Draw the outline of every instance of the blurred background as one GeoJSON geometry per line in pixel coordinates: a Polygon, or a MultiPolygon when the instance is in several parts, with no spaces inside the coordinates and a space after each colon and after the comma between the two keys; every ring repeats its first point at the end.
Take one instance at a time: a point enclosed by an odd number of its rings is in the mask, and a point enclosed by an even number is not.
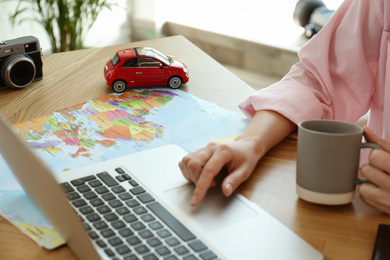
{"type": "MultiPolygon", "coordinates": [[[[218,61],[242,77],[253,87],[260,88],[281,78],[297,60],[297,52],[302,45],[309,40],[305,35],[304,29],[293,21],[293,14],[297,0],[199,0],[105,0],[105,6],[98,10],[91,27],[87,24],[82,24],[83,32],[81,36],[83,48],[99,47],[175,35],[183,35],[218,61]],[[250,82],[252,77],[256,82],[250,82]]],[[[0,40],[6,40],[28,35],[33,35],[39,38],[43,54],[53,53],[52,40],[42,24],[36,21],[41,19],[40,14],[32,7],[32,3],[46,1],[8,0],[0,0],[0,7],[2,11],[0,18],[0,40]],[[17,13],[15,20],[11,18],[17,13]]],[[[342,0],[322,0],[327,8],[334,10],[341,4],[342,0]]],[[[92,11],[84,11],[89,9],[83,9],[79,15],[84,16],[92,11]]],[[[57,0],[65,5],[75,0],[57,0]]],[[[69,15],[76,15],[74,11],[70,10],[69,15]]],[[[56,34],[59,30],[54,28],[56,34]]],[[[48,6],[48,10],[54,9],[48,6]]]]}

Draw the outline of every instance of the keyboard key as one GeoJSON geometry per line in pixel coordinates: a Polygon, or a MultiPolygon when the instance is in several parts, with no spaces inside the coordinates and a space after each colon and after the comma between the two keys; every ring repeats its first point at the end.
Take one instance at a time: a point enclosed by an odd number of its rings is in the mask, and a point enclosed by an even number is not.
{"type": "Polygon", "coordinates": [[[163,226],[160,222],[156,221],[154,222],[153,222],[149,224],[150,228],[154,229],[152,230],[157,230],[163,228],[163,226]]]}
{"type": "Polygon", "coordinates": [[[192,255],[188,255],[183,258],[183,260],[195,260],[199,259],[195,256],[191,254],[192,255]]]}
{"type": "Polygon", "coordinates": [[[117,246],[116,250],[120,255],[124,255],[132,251],[125,245],[122,246],[118,247],[117,246]]]}
{"type": "Polygon", "coordinates": [[[78,179],[74,180],[71,181],[71,182],[73,186],[77,186],[85,184],[84,183],[82,180],[78,179]]]}
{"type": "Polygon", "coordinates": [[[98,234],[96,232],[92,231],[93,232],[89,232],[88,235],[89,235],[91,239],[95,239],[99,238],[98,234]]]}
{"type": "Polygon", "coordinates": [[[75,207],[79,207],[86,206],[87,204],[83,199],[79,199],[79,200],[72,201],[72,203],[75,207]]]}
{"type": "Polygon", "coordinates": [[[66,194],[66,196],[68,199],[69,200],[73,200],[81,198],[79,197],[81,196],[77,193],[75,192],[70,193],[66,194]]]}
{"type": "Polygon", "coordinates": [[[166,229],[164,229],[157,232],[157,234],[162,238],[166,238],[172,235],[171,234],[167,229],[166,229]]]}
{"type": "Polygon", "coordinates": [[[144,207],[140,206],[135,208],[134,207],[134,212],[139,215],[140,215],[144,214],[148,212],[144,207]]]}
{"type": "Polygon", "coordinates": [[[96,175],[108,186],[111,187],[118,185],[118,182],[110,175],[106,172],[103,172],[96,175]]]}
{"type": "Polygon", "coordinates": [[[200,255],[203,260],[209,260],[216,259],[217,257],[212,251],[208,251],[204,253],[203,253],[200,255]]]}
{"type": "Polygon", "coordinates": [[[96,177],[92,175],[88,176],[82,178],[76,179],[71,181],[72,185],[77,186],[79,186],[85,184],[85,182],[90,181],[96,179],[96,177]]]}
{"type": "Polygon", "coordinates": [[[127,180],[121,175],[117,175],[119,176],[115,176],[115,179],[119,182],[123,182],[127,180]]]}
{"type": "Polygon", "coordinates": [[[106,193],[102,196],[105,201],[109,201],[115,199],[116,198],[114,194],[110,193],[106,193]]]}
{"type": "Polygon", "coordinates": [[[132,208],[140,205],[138,201],[134,199],[128,201],[126,201],[126,204],[130,207],[132,208]]]}
{"type": "Polygon", "coordinates": [[[170,250],[165,246],[163,246],[158,248],[157,247],[156,252],[161,256],[162,256],[166,255],[170,253],[170,250]]]}
{"type": "Polygon", "coordinates": [[[102,214],[107,214],[105,213],[111,212],[111,210],[108,206],[104,205],[99,207],[98,206],[97,211],[102,214]]]}
{"type": "Polygon", "coordinates": [[[109,201],[109,205],[113,208],[115,208],[119,207],[123,205],[122,202],[121,202],[117,199],[109,201]]]}
{"type": "Polygon", "coordinates": [[[153,215],[149,214],[146,214],[140,217],[144,220],[142,221],[149,222],[155,220],[155,217],[153,215]]]}
{"type": "Polygon", "coordinates": [[[172,255],[171,256],[165,257],[164,260],[178,260],[178,258],[176,256],[172,255]]]}
{"type": "Polygon", "coordinates": [[[103,230],[101,233],[103,237],[107,238],[112,236],[116,234],[110,229],[105,229],[107,230],[103,230]]]}
{"type": "Polygon", "coordinates": [[[77,189],[79,192],[83,193],[91,191],[91,189],[86,185],[80,185],[82,186],[78,186],[77,189]]]}
{"type": "Polygon", "coordinates": [[[73,187],[67,182],[63,183],[61,185],[65,193],[68,193],[74,191],[73,187]]]}
{"type": "Polygon", "coordinates": [[[121,186],[117,186],[113,188],[112,187],[112,191],[117,194],[127,191],[121,186]]]}
{"type": "Polygon", "coordinates": [[[207,249],[207,246],[203,243],[200,241],[199,240],[189,243],[189,245],[195,252],[199,252],[204,250],[207,249]]]}
{"type": "Polygon", "coordinates": [[[93,222],[101,219],[99,215],[95,213],[94,213],[87,215],[86,219],[87,218],[90,222],[93,222]]]}
{"type": "Polygon", "coordinates": [[[140,246],[135,247],[135,249],[139,254],[143,254],[150,251],[149,248],[144,245],[140,245],[140,246]]]}
{"type": "Polygon", "coordinates": [[[131,255],[127,256],[123,259],[126,260],[138,260],[140,259],[136,256],[134,255],[131,255]]]}
{"type": "Polygon", "coordinates": [[[83,222],[82,224],[84,225],[85,230],[87,230],[87,231],[91,230],[91,226],[87,223],[83,222]]]}
{"type": "Polygon", "coordinates": [[[105,252],[109,257],[115,256],[115,253],[110,249],[106,249],[105,252]]]}
{"type": "Polygon", "coordinates": [[[125,216],[124,215],[124,220],[129,223],[139,220],[138,219],[134,214],[130,214],[125,216]]]}
{"type": "Polygon", "coordinates": [[[129,244],[133,246],[134,245],[141,243],[141,240],[136,236],[132,236],[134,237],[131,237],[126,240],[129,244]]]}
{"type": "Polygon", "coordinates": [[[174,249],[177,254],[182,255],[186,254],[190,251],[184,246],[179,246],[174,249]]]}
{"type": "Polygon", "coordinates": [[[108,241],[112,247],[113,245],[114,247],[119,245],[123,243],[121,239],[117,237],[112,237],[114,238],[110,238],[108,241]]]}
{"type": "Polygon", "coordinates": [[[146,204],[147,203],[154,201],[154,198],[148,193],[143,194],[136,197],[141,201],[141,202],[146,204]]]}
{"type": "Polygon", "coordinates": [[[121,168],[119,167],[115,169],[116,172],[120,174],[124,174],[126,172],[121,168]]]}
{"type": "Polygon", "coordinates": [[[102,240],[97,240],[96,243],[99,247],[103,248],[107,246],[105,242],[102,240]]]}
{"type": "Polygon", "coordinates": [[[89,185],[94,188],[101,186],[102,186],[102,183],[98,180],[93,180],[87,183],[89,184],[89,185]]]}
{"type": "Polygon", "coordinates": [[[147,230],[142,230],[144,231],[139,232],[139,234],[142,238],[146,239],[144,238],[150,238],[154,235],[153,234],[151,231],[147,230]]]}
{"type": "Polygon", "coordinates": [[[119,220],[117,221],[116,221],[110,224],[116,229],[120,229],[125,227],[125,225],[123,221],[119,220]]]}
{"type": "Polygon", "coordinates": [[[134,222],[136,223],[131,224],[131,226],[134,230],[139,231],[137,230],[141,230],[145,228],[145,225],[143,223],[139,222],[134,222]]]}
{"type": "Polygon", "coordinates": [[[106,187],[102,186],[100,187],[99,187],[95,189],[98,194],[103,194],[108,192],[109,191],[106,187]]]}
{"type": "Polygon", "coordinates": [[[149,255],[144,256],[144,260],[158,260],[158,259],[152,252],[151,254],[147,254],[149,255]]]}
{"type": "Polygon", "coordinates": [[[155,247],[162,245],[162,242],[157,238],[154,238],[147,240],[147,242],[150,246],[155,247]]]}
{"type": "Polygon", "coordinates": [[[90,201],[91,204],[96,207],[102,205],[104,205],[104,202],[99,198],[95,199],[94,199],[90,201]]]}
{"type": "Polygon", "coordinates": [[[104,216],[104,217],[106,220],[111,222],[112,221],[118,220],[118,216],[114,213],[109,213],[105,215],[104,216]]]}
{"type": "Polygon", "coordinates": [[[186,241],[196,238],[194,234],[191,232],[181,223],[169,212],[159,203],[158,202],[154,202],[152,203],[147,205],[148,208],[153,211],[154,215],[155,214],[167,225],[182,239],[186,241]]]}
{"type": "Polygon", "coordinates": [[[130,180],[129,183],[134,187],[138,186],[139,184],[134,180],[130,180]]]}
{"type": "Polygon", "coordinates": [[[89,206],[88,206],[81,208],[80,211],[82,214],[86,215],[94,212],[94,210],[89,206]]]}
{"type": "Polygon", "coordinates": [[[119,207],[121,208],[117,208],[116,211],[119,215],[125,215],[131,212],[125,207],[119,207]]]}
{"type": "Polygon", "coordinates": [[[145,192],[145,191],[142,187],[138,186],[139,187],[136,187],[130,190],[131,193],[135,195],[137,195],[145,192]]]}
{"type": "Polygon", "coordinates": [[[93,225],[96,229],[101,230],[107,228],[108,226],[104,221],[100,221],[93,224],[93,225]]]}
{"type": "Polygon", "coordinates": [[[179,240],[174,237],[167,239],[166,241],[168,245],[173,246],[178,245],[180,243],[179,240]]]}
{"type": "Polygon", "coordinates": [[[130,236],[134,234],[129,228],[126,228],[119,231],[119,232],[122,237],[126,237],[130,236]]]}
{"type": "Polygon", "coordinates": [[[98,197],[97,196],[93,191],[91,191],[83,194],[86,199],[90,200],[98,197]]]}
{"type": "Polygon", "coordinates": [[[132,199],[132,195],[130,195],[130,194],[126,192],[127,193],[122,193],[118,195],[120,199],[125,200],[127,200],[132,199]]]}
{"type": "Polygon", "coordinates": [[[122,177],[126,180],[131,180],[132,179],[130,175],[126,174],[123,174],[122,177]]]}

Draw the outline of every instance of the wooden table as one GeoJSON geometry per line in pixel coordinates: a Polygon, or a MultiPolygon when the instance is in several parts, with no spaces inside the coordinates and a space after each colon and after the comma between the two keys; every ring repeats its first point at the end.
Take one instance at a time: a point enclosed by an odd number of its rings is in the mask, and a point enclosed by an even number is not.
{"type": "MultiPolygon", "coordinates": [[[[43,56],[44,68],[44,79],[33,83],[23,90],[0,90],[0,112],[13,123],[20,122],[112,93],[111,89],[106,85],[103,75],[103,67],[118,49],[140,46],[153,47],[165,53],[179,57],[187,63],[191,76],[190,80],[182,90],[236,112],[240,113],[236,105],[254,90],[183,37],[177,36],[167,38],[71,52],[43,56]]],[[[255,202],[324,254],[326,259],[370,259],[374,243],[378,223],[390,224],[390,217],[366,206],[357,196],[350,205],[333,207],[314,205],[298,199],[295,190],[295,172],[296,140],[286,139],[272,150],[267,155],[259,164],[251,178],[239,189],[243,195],[255,202]]],[[[76,259],[67,246],[51,251],[41,248],[6,220],[0,216],[0,260],[13,260],[76,259]]]]}

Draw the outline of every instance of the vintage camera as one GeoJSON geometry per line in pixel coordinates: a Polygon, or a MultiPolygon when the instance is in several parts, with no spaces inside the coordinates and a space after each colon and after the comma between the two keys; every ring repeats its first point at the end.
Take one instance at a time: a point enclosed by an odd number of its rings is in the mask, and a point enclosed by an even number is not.
{"type": "Polygon", "coordinates": [[[0,41],[0,89],[5,88],[24,88],[33,81],[43,79],[42,67],[41,50],[38,38],[31,36],[26,36],[5,41],[0,41]]]}

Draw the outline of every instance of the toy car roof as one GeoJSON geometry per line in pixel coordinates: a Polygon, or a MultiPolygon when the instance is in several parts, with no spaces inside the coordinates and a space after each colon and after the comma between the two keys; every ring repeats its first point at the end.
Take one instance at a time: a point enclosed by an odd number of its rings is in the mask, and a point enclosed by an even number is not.
{"type": "Polygon", "coordinates": [[[140,56],[145,56],[157,58],[166,58],[166,55],[165,55],[158,51],[152,48],[148,47],[138,47],[134,48],[124,49],[117,52],[119,57],[122,59],[123,58],[127,59],[128,58],[140,56]]]}

